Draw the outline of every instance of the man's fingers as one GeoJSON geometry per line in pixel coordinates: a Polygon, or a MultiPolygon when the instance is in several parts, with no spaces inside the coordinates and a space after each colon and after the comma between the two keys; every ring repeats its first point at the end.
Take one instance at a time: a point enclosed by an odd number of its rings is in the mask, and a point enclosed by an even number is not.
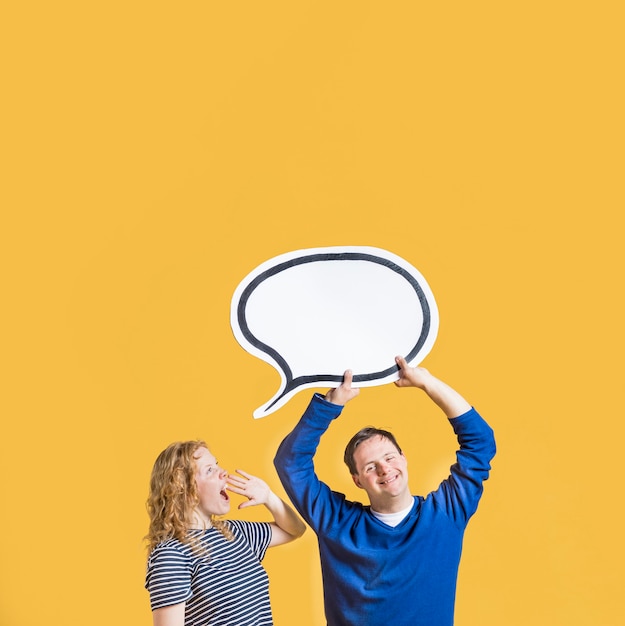
{"type": "Polygon", "coordinates": [[[351,388],[352,381],[353,377],[353,373],[351,369],[349,369],[345,371],[342,385],[346,387],[351,388]]]}

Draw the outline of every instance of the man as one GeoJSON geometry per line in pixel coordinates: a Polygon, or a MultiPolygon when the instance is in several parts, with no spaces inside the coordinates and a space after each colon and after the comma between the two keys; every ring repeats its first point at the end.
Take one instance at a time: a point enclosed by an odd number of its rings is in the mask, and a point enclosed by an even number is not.
{"type": "Polygon", "coordinates": [[[410,368],[402,357],[397,357],[400,376],[396,386],[420,388],[443,410],[457,435],[460,447],[449,477],[433,492],[426,497],[411,495],[408,484],[407,460],[390,432],[366,428],[354,436],[346,448],[345,458],[355,483],[367,493],[370,505],[349,501],[316,477],[313,458],[321,437],[346,403],[358,395],[359,390],[351,388],[352,374],[348,369],[341,385],[324,396],[316,394],[298,424],[280,445],[274,464],[287,493],[302,516],[317,534],[322,568],[326,619],[329,626],[367,626],[386,623],[395,626],[452,626],[456,585],[464,531],[469,519],[476,510],[496,449],[492,430],[463,397],[423,368],[410,368]]]}

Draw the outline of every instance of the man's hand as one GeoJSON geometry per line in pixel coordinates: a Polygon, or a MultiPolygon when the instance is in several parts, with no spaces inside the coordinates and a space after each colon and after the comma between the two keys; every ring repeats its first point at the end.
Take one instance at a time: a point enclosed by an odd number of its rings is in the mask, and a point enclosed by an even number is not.
{"type": "Polygon", "coordinates": [[[399,367],[399,379],[394,384],[398,387],[415,387],[425,391],[432,401],[440,407],[445,413],[448,418],[455,418],[470,410],[471,406],[462,396],[448,385],[431,374],[427,369],[420,367],[410,367],[403,357],[397,356],[396,361],[399,367]]]}
{"type": "Polygon", "coordinates": [[[331,389],[325,394],[325,400],[331,403],[342,406],[355,397],[360,393],[360,389],[351,387],[353,375],[351,370],[345,370],[343,381],[339,387],[331,389]]]}
{"type": "Polygon", "coordinates": [[[427,382],[433,377],[427,369],[419,367],[410,367],[404,358],[399,356],[395,359],[399,369],[399,374],[400,378],[394,384],[398,387],[416,387],[424,390],[427,382]]]}

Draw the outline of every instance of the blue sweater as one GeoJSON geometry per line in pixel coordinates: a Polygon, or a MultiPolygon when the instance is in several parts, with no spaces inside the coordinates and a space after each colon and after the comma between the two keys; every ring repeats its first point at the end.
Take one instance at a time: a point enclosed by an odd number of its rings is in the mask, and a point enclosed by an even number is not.
{"type": "Polygon", "coordinates": [[[274,463],[286,491],[296,508],[317,535],[322,569],[326,618],[329,626],[367,626],[377,624],[391,624],[395,626],[451,626],[453,622],[456,583],[464,532],[469,519],[476,510],[495,450],[493,431],[474,409],[450,421],[460,444],[456,462],[451,468],[451,475],[428,497],[415,496],[413,506],[407,517],[396,528],[386,525],[371,514],[369,506],[346,500],[344,494],[333,491],[315,475],[313,459],[321,437],[343,408],[315,395],[299,423],[280,445],[274,463]]]}

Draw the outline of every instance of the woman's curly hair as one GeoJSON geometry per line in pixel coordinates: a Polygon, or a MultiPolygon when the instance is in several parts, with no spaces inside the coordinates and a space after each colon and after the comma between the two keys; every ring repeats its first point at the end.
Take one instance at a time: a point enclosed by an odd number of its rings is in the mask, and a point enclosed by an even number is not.
{"type": "MultiPolygon", "coordinates": [[[[145,538],[148,544],[148,555],[159,543],[172,538],[184,543],[195,545],[194,536],[189,534],[190,526],[194,517],[194,512],[199,503],[199,499],[195,477],[196,471],[196,453],[201,447],[209,448],[203,440],[174,442],[160,453],[155,462],[151,475],[149,496],[146,504],[150,521],[149,532],[145,538]]],[[[223,533],[228,539],[232,539],[232,532],[225,522],[211,517],[211,524],[223,533]]]]}

